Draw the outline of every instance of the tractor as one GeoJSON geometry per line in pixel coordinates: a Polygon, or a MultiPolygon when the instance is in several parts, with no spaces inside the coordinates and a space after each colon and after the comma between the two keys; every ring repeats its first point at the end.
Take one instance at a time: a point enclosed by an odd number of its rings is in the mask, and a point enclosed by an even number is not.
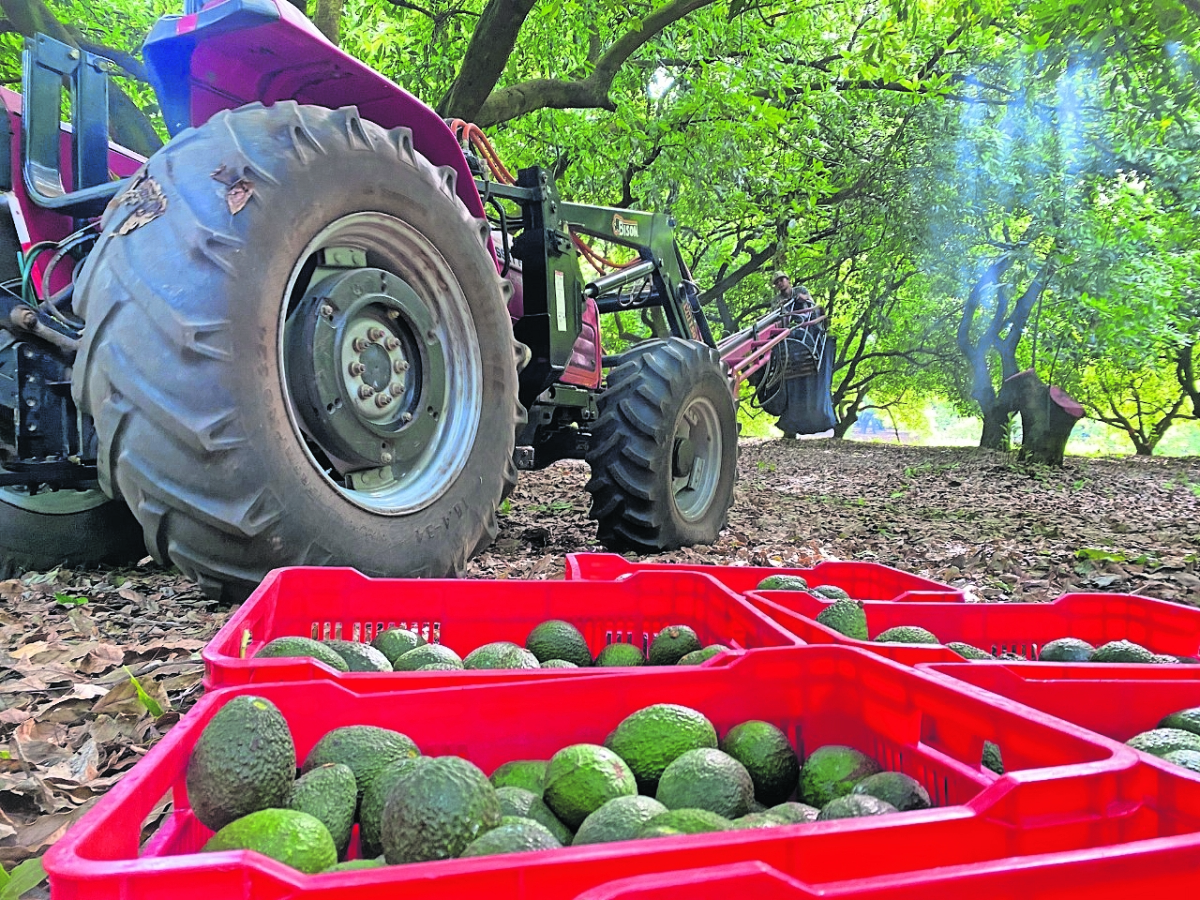
{"type": "Polygon", "coordinates": [[[606,547],[651,552],[716,540],[733,498],[737,447],[735,397],[787,330],[771,317],[715,345],[667,215],[564,202],[548,169],[534,166],[509,176],[473,125],[446,121],[417,99],[331,44],[286,0],[188,0],[184,14],[161,18],[142,50],[170,140],[147,160],[109,142],[109,61],[41,35],[26,43],[21,94],[3,91],[9,160],[0,170],[7,213],[0,220],[0,406],[0,553],[7,569],[122,562],[146,554],[180,570],[214,596],[241,597],[272,567],[346,564],[376,577],[453,575],[497,534],[497,512],[522,471],[580,458],[590,466],[591,514],[606,547]],[[658,307],[670,333],[612,357],[601,349],[601,315],[658,307]],[[588,239],[627,248],[628,263],[604,266],[588,239]]]}

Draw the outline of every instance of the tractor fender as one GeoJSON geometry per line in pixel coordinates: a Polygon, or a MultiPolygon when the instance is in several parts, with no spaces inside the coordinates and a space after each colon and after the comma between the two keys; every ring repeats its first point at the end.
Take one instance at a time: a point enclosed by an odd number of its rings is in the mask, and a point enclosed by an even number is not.
{"type": "Polygon", "coordinates": [[[466,160],[452,131],[433,109],[376,71],[336,47],[288,0],[211,0],[197,12],[164,16],[154,25],[143,46],[143,57],[171,136],[204,123],[219,111],[259,102],[268,106],[285,100],[332,109],[355,106],[361,116],[387,129],[406,127],[411,129],[414,148],[437,167],[446,167],[456,175],[454,190],[474,217],[484,218],[484,209],[466,160]]]}

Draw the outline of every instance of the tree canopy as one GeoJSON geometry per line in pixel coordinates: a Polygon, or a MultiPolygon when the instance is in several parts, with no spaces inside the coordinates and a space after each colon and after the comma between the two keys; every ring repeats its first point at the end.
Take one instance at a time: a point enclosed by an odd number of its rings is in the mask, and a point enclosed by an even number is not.
{"type": "MultiPolygon", "coordinates": [[[[988,0],[894,0],[857,5],[810,0],[644,0],[309,0],[305,10],[327,36],[449,117],[484,126],[511,169],[535,163],[554,167],[564,195],[583,202],[672,212],[707,313],[719,334],[743,327],[765,312],[772,296],[766,273],[785,268],[826,306],[839,341],[834,390],[842,435],[865,409],[886,409],[936,395],[984,419],[983,444],[1006,447],[1011,414],[997,399],[1002,380],[1028,368],[1077,397],[1093,417],[1125,431],[1135,452],[1150,453],[1172,423],[1200,415],[1195,339],[1200,321],[1200,298],[1191,284],[1198,258],[1200,10],[1199,0],[1037,0],[1017,5],[988,0]]],[[[73,0],[2,0],[4,77],[17,81],[20,37],[38,29],[112,57],[124,71],[123,95],[153,123],[156,110],[138,61],[138,46],[163,4],[113,0],[105,7],[73,0]]],[[[150,143],[152,126],[124,130],[150,143]]],[[[622,322],[625,334],[642,333],[650,325],[622,322]]]]}

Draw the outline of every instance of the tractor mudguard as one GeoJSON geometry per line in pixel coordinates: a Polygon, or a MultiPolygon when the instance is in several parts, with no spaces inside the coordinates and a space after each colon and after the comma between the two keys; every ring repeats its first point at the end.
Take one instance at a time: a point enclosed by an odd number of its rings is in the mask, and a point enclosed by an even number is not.
{"type": "Polygon", "coordinates": [[[387,129],[403,126],[411,129],[414,148],[436,166],[447,166],[457,174],[455,191],[473,217],[484,218],[484,208],[463,153],[452,131],[433,109],[374,70],[337,48],[294,6],[286,0],[214,0],[197,11],[160,18],[143,45],[143,57],[171,135],[206,122],[217,112],[259,102],[269,106],[285,100],[332,109],[355,105],[360,115],[387,129]]]}

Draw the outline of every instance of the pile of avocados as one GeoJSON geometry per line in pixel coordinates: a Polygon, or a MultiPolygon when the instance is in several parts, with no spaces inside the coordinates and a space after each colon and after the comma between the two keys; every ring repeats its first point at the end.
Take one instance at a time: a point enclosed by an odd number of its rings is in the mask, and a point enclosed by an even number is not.
{"type": "Polygon", "coordinates": [[[686,625],[668,625],[657,634],[646,651],[631,643],[610,642],[593,658],[585,637],[574,624],[562,620],[548,620],[532,628],[523,647],[510,641],[490,642],[474,649],[463,658],[443,643],[430,643],[416,631],[402,628],[390,628],[379,633],[371,643],[337,640],[320,641],[302,636],[282,636],[269,641],[254,654],[255,658],[308,657],[326,664],[338,672],[397,672],[464,670],[506,670],[560,668],[698,665],[731,648],[721,644],[703,645],[694,629],[686,625]]]}
{"type": "Polygon", "coordinates": [[[702,712],[677,704],[648,705],[622,719],[602,743],[565,745],[548,760],[512,760],[488,776],[470,761],[456,756],[425,756],[407,735],[370,724],[330,729],[304,758],[297,778],[295,744],[284,716],[267,698],[243,694],[227,702],[204,727],[186,767],[187,794],[196,818],[215,833],[201,851],[252,849],[307,874],[687,834],[761,828],[926,809],[933,805],[925,786],[903,773],[884,770],[875,759],[850,746],[825,745],[801,759],[785,732],[769,722],[751,719],[728,729],[723,738],[702,712]],[[359,827],[357,859],[346,859],[355,823],[359,827]]]}
{"type": "Polygon", "coordinates": [[[1164,717],[1154,729],[1139,733],[1126,742],[1129,746],[1195,772],[1200,772],[1200,706],[1177,711],[1164,717]]]}
{"type": "MultiPolygon", "coordinates": [[[[834,601],[816,616],[816,622],[853,639],[863,641],[873,640],[878,643],[942,644],[938,637],[922,626],[908,625],[889,628],[870,638],[865,612],[861,602],[853,600],[842,589],[828,585],[809,586],[801,575],[772,575],[762,580],[756,588],[762,590],[791,590],[802,591],[834,601]]],[[[1196,657],[1159,654],[1129,640],[1114,640],[1097,647],[1076,637],[1065,637],[1045,643],[1035,659],[1042,662],[1086,662],[1132,664],[1198,664],[1200,660],[1196,657]]],[[[963,642],[946,642],[946,647],[968,660],[1026,660],[1024,656],[1009,652],[993,653],[963,642]]]]}

